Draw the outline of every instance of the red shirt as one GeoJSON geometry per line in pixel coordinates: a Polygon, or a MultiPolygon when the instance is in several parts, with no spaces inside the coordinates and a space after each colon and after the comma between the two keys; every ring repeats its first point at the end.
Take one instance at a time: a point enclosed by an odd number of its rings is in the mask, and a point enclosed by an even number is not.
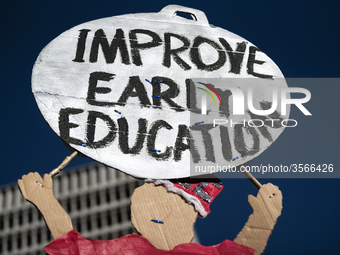
{"type": "Polygon", "coordinates": [[[58,238],[53,241],[43,249],[50,255],[130,255],[209,255],[252,255],[256,252],[254,249],[241,245],[232,241],[226,240],[219,244],[214,246],[210,246],[206,247],[196,243],[187,243],[178,245],[170,251],[162,250],[156,248],[145,238],[137,234],[133,234],[110,240],[91,240],[87,239],[81,235],[75,230],[73,230],[58,238]]]}

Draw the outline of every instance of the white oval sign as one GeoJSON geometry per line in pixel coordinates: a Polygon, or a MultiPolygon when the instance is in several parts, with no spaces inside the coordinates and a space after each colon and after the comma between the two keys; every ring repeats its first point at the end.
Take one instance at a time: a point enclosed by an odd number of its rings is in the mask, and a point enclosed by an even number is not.
{"type": "MultiPolygon", "coordinates": [[[[276,111],[275,98],[279,98],[276,104],[280,105],[280,98],[275,91],[287,87],[286,82],[270,82],[278,78],[283,78],[282,73],[272,60],[250,42],[226,30],[209,25],[204,12],[180,6],[168,5],[158,13],[131,14],[101,19],[79,25],[63,33],[46,46],[40,54],[34,66],[32,77],[32,90],[40,110],[51,128],[67,143],[75,149],[97,161],[118,169],[136,177],[151,178],[172,178],[189,177],[195,164],[240,165],[259,155],[277,138],[284,128],[265,120],[278,118],[282,121],[282,116],[276,111]],[[192,14],[193,21],[175,15],[179,12],[192,14]],[[233,79],[232,85],[225,86],[224,79],[233,79]],[[257,87],[249,93],[248,87],[257,87]],[[258,121],[247,123],[254,117],[258,121]],[[267,117],[260,115],[266,111],[267,117]],[[247,98],[253,97],[251,103],[247,98]],[[230,125],[230,121],[234,121],[234,125],[230,125]]],[[[290,115],[287,107],[286,118],[290,115]]]]}

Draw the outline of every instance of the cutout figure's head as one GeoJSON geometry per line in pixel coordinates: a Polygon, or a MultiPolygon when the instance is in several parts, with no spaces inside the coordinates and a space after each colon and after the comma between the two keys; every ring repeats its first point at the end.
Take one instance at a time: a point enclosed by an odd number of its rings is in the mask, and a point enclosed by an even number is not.
{"type": "Polygon", "coordinates": [[[178,195],[167,191],[165,187],[161,186],[156,186],[152,183],[146,183],[142,187],[136,188],[131,198],[131,219],[134,226],[139,233],[153,244],[157,249],[169,250],[182,243],[187,243],[191,242],[194,236],[193,227],[196,221],[198,213],[195,211],[194,206],[185,202],[185,200],[178,195]],[[158,223],[152,220],[159,221],[163,223],[158,223]]]}
{"type": "Polygon", "coordinates": [[[131,219],[134,226],[141,235],[146,238],[157,248],[165,250],[169,250],[182,243],[190,243],[194,237],[193,228],[199,213],[202,218],[210,212],[209,205],[223,188],[222,182],[198,182],[196,178],[195,182],[172,182],[164,180],[158,180],[153,183],[147,183],[140,187],[136,188],[131,198],[131,219]]]}

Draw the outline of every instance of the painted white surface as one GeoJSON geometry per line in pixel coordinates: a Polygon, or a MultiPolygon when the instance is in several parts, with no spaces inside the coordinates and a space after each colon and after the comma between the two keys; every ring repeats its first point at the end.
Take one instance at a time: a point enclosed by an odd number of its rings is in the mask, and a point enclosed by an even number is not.
{"type": "MultiPolygon", "coordinates": [[[[183,151],[181,161],[174,161],[173,154],[166,160],[157,160],[151,156],[145,141],[142,150],[137,155],[125,154],[119,148],[119,132],[117,120],[123,116],[129,124],[129,146],[132,147],[136,138],[139,118],[145,118],[147,122],[147,133],[155,121],[164,120],[174,128],[170,130],[162,128],[158,131],[154,149],[164,152],[167,147],[174,147],[178,131],[178,125],[190,126],[190,113],[186,107],[186,88],[185,79],[190,78],[248,78],[261,79],[247,73],[247,63],[249,56],[249,47],[254,45],[235,34],[221,28],[211,26],[203,12],[194,9],[178,6],[168,6],[157,13],[151,13],[131,14],[100,19],[79,25],[63,33],[46,46],[38,57],[33,70],[32,79],[32,90],[39,108],[45,119],[56,134],[60,136],[59,119],[61,110],[67,108],[83,109],[83,113],[71,115],[69,122],[80,126],[70,129],[70,136],[86,143],[87,124],[88,112],[93,111],[99,112],[109,116],[116,125],[117,131],[116,137],[113,142],[103,148],[91,148],[90,143],[85,147],[79,144],[69,144],[75,149],[99,162],[118,169],[136,177],[151,178],[171,178],[186,177],[190,175],[190,165],[191,159],[189,150],[183,151]],[[128,83],[129,77],[138,76],[146,91],[148,98],[152,105],[152,85],[145,80],[157,76],[171,78],[179,87],[179,95],[172,100],[186,110],[178,113],[161,99],[162,108],[157,108],[150,106],[141,106],[137,97],[130,97],[123,106],[119,105],[109,107],[90,105],[87,100],[89,87],[89,77],[92,72],[104,72],[114,74],[114,78],[109,81],[99,81],[97,87],[105,87],[110,88],[111,92],[104,94],[95,93],[96,101],[109,102],[117,102],[128,83]],[[239,75],[231,72],[228,54],[225,52],[226,60],[223,66],[214,71],[199,70],[190,56],[194,41],[199,35],[215,42],[224,50],[218,38],[224,38],[234,50],[239,42],[247,42],[239,75]],[[119,49],[114,63],[107,63],[100,46],[98,52],[98,60],[92,64],[89,60],[90,51],[95,32],[100,29],[104,31],[110,44],[118,29],[123,29],[130,64],[122,64],[119,49]],[[141,29],[152,31],[160,37],[161,41],[159,46],[140,50],[142,65],[133,64],[129,36],[130,30],[141,29]],[[190,47],[177,55],[190,66],[190,70],[185,70],[177,64],[172,56],[170,60],[171,66],[167,67],[162,63],[165,49],[164,34],[169,32],[187,38],[190,43],[190,47]],[[79,34],[82,29],[90,30],[87,35],[83,58],[84,62],[74,62],[76,53],[79,34]],[[193,13],[199,21],[185,19],[175,15],[176,11],[193,13]],[[122,113],[119,115],[114,109],[122,113]]],[[[265,61],[262,65],[254,64],[254,72],[270,75],[277,79],[283,77],[282,73],[272,60],[259,50],[256,54],[256,59],[265,61]]],[[[206,43],[199,45],[201,60],[208,65],[218,61],[218,52],[206,43]]],[[[96,124],[95,135],[95,141],[101,140],[108,132],[107,124],[99,119],[96,124]]],[[[171,50],[183,46],[182,41],[172,37],[171,44],[171,50]]],[[[138,43],[150,42],[150,36],[137,34],[138,43]]],[[[246,157],[236,163],[230,162],[224,163],[242,164],[253,157],[246,157]]],[[[161,84],[163,91],[167,89],[167,85],[161,84]]]]}

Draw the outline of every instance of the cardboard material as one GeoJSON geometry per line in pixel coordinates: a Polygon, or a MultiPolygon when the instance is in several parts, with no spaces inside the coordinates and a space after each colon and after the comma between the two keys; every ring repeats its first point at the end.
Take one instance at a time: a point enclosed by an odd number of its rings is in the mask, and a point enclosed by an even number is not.
{"type": "Polygon", "coordinates": [[[156,248],[166,250],[171,250],[177,245],[183,243],[190,243],[194,237],[193,227],[197,217],[197,213],[192,205],[187,204],[179,195],[168,192],[163,186],[156,186],[152,183],[147,183],[136,189],[131,198],[131,219],[134,226],[139,233],[150,241],[156,248]],[[163,222],[163,224],[154,222],[151,220],[159,220],[163,222]]]}
{"type": "MultiPolygon", "coordinates": [[[[32,75],[32,90],[39,108],[45,119],[56,134],[72,147],[88,157],[136,177],[157,179],[162,178],[178,178],[190,176],[190,165],[193,161],[189,148],[190,135],[202,144],[201,131],[194,130],[190,121],[189,78],[247,78],[265,80],[284,77],[274,62],[253,44],[242,37],[221,28],[210,25],[203,11],[170,4],[157,13],[129,14],[101,19],[81,24],[63,33],[46,46],[37,58],[32,75]],[[191,20],[175,15],[179,12],[190,13],[195,18],[191,20]]],[[[239,166],[257,155],[248,155],[237,160],[223,159],[217,163],[222,165],[235,164],[239,166]]],[[[201,162],[213,163],[201,154],[201,162]]],[[[241,140],[240,145],[252,147],[252,142],[244,144],[241,140]]],[[[250,130],[244,130],[245,135],[250,130]]],[[[222,151],[217,147],[216,151],[222,151]]]]}
{"type": "Polygon", "coordinates": [[[269,183],[262,186],[258,193],[257,198],[249,194],[248,200],[254,212],[250,215],[248,220],[242,230],[233,241],[247,246],[256,250],[255,255],[262,254],[266,246],[268,240],[273,230],[275,225],[278,218],[281,214],[282,206],[282,194],[278,187],[269,183]]]}
{"type": "MultiPolygon", "coordinates": [[[[164,186],[156,186],[152,183],[147,183],[136,189],[131,198],[131,219],[133,224],[139,233],[149,241],[154,247],[164,250],[170,250],[175,247],[184,251],[198,251],[199,247],[190,245],[186,246],[177,246],[180,244],[190,243],[193,238],[193,227],[197,217],[197,213],[192,205],[187,204],[179,195],[168,192],[164,186]]],[[[282,195],[279,188],[269,183],[261,186],[256,198],[250,195],[248,199],[253,211],[244,227],[233,242],[252,248],[246,252],[252,253],[252,249],[256,250],[256,255],[262,254],[282,209],[282,195]]],[[[53,195],[51,176],[46,173],[43,180],[38,173],[29,173],[17,181],[24,197],[35,205],[42,214],[48,227],[50,230],[54,239],[63,236],[59,241],[68,243],[77,239],[68,240],[68,235],[74,233],[70,217],[68,215],[53,195]]],[[[219,249],[222,255],[225,251],[247,249],[238,247],[229,242],[224,242],[214,248],[219,249]],[[228,243],[232,246],[224,246],[228,243]]],[[[84,238],[80,236],[79,238],[92,247],[97,241],[88,241],[84,238]]],[[[143,247],[154,251],[156,250],[146,243],[143,247]]],[[[79,249],[85,249],[81,244],[75,243],[76,246],[80,245],[79,249]]],[[[100,241],[100,245],[108,246],[103,241],[100,241]]],[[[121,245],[115,248],[121,249],[121,245]]],[[[130,248],[135,246],[129,244],[130,248]]],[[[107,241],[111,243],[116,241],[107,241]]]]}
{"type": "Polygon", "coordinates": [[[39,174],[40,173],[35,172],[22,176],[22,179],[18,179],[18,184],[23,196],[37,207],[43,216],[46,224],[50,231],[54,239],[55,239],[65,234],[73,229],[71,219],[69,216],[59,203],[57,199],[53,196],[52,179],[49,174],[45,174],[43,180],[39,174]]]}

